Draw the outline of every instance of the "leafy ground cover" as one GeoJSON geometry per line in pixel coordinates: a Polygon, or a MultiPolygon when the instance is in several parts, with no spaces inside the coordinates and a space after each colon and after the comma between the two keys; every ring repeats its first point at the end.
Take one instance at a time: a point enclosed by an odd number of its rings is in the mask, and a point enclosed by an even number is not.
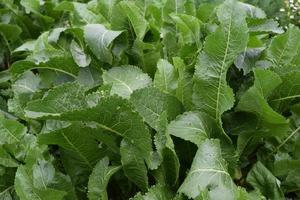
{"type": "Polygon", "coordinates": [[[0,200],[121,200],[125,199],[140,200],[263,200],[300,199],[300,29],[288,22],[298,23],[296,16],[288,12],[288,19],[279,11],[287,3],[282,1],[256,1],[240,2],[233,0],[220,1],[188,0],[156,0],[140,1],[98,0],[85,1],[1,0],[0,5],[0,112],[0,200]]]}

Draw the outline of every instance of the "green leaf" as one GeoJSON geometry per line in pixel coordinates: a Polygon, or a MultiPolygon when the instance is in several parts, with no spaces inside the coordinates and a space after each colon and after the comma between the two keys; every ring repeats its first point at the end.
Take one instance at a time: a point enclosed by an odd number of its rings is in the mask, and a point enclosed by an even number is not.
{"type": "Polygon", "coordinates": [[[147,169],[144,162],[144,159],[139,151],[136,147],[136,146],[132,141],[128,141],[125,139],[123,139],[120,148],[121,160],[124,172],[129,179],[130,180],[136,184],[141,190],[146,191],[148,188],[148,182],[147,169]]]}
{"type": "Polygon", "coordinates": [[[249,32],[256,34],[268,33],[279,34],[284,33],[283,29],[280,27],[279,26],[278,22],[277,22],[272,19],[249,19],[247,20],[249,28],[249,32]]]}
{"type": "Polygon", "coordinates": [[[105,71],[102,76],[104,84],[111,84],[112,86],[111,91],[111,95],[116,94],[120,96],[125,98],[129,98],[132,93],[133,92],[138,89],[143,88],[150,85],[152,81],[150,77],[146,74],[142,72],[142,70],[137,67],[133,66],[122,66],[120,67],[114,67],[109,70],[110,71],[105,71]]]}
{"type": "Polygon", "coordinates": [[[48,186],[53,181],[55,174],[55,170],[52,164],[46,161],[42,160],[39,160],[36,165],[35,163],[33,166],[32,173],[33,180],[33,184],[35,188],[41,189],[48,186]]]}
{"type": "Polygon", "coordinates": [[[274,166],[274,175],[279,176],[281,176],[289,174],[291,171],[300,169],[300,160],[290,160],[282,159],[284,160],[275,161],[274,166]]]}
{"type": "Polygon", "coordinates": [[[146,194],[143,195],[139,193],[135,197],[130,199],[131,200],[165,200],[170,200],[174,196],[170,190],[165,186],[159,185],[154,185],[156,186],[151,187],[146,194]]]}
{"type": "Polygon", "coordinates": [[[26,93],[34,93],[38,91],[39,89],[39,85],[41,81],[39,76],[37,75],[36,75],[30,71],[27,71],[12,84],[12,89],[15,95],[26,93]]]}
{"type": "Polygon", "coordinates": [[[124,13],[126,14],[131,23],[135,33],[138,39],[143,40],[148,28],[148,21],[145,19],[141,10],[136,4],[135,2],[129,1],[121,1],[119,4],[124,13]]]}
{"type": "Polygon", "coordinates": [[[199,57],[199,61],[197,65],[194,77],[195,79],[193,101],[196,108],[207,113],[208,114],[221,124],[221,115],[232,107],[234,103],[234,97],[232,89],[227,84],[226,77],[228,68],[229,68],[239,54],[245,49],[248,38],[248,30],[245,18],[245,14],[236,3],[235,1],[228,0],[219,7],[217,14],[220,24],[216,31],[208,36],[205,41],[204,48],[199,57]]]}
{"type": "Polygon", "coordinates": [[[211,136],[213,132],[214,124],[212,119],[204,113],[196,112],[185,112],[184,114],[180,115],[173,121],[168,125],[167,130],[168,134],[172,135],[191,142],[197,145],[198,145],[202,144],[204,140],[211,137],[211,136]]]}
{"type": "Polygon", "coordinates": [[[48,69],[64,73],[72,77],[76,77],[77,76],[79,71],[78,67],[71,56],[69,55],[61,55],[63,56],[54,57],[49,59],[48,61],[37,64],[31,61],[27,60],[21,60],[13,63],[13,64],[10,69],[10,71],[14,77],[16,77],[21,74],[29,70],[38,69],[48,69]]]}
{"type": "MultiPolygon", "coordinates": [[[[109,97],[104,97],[93,107],[80,110],[79,109],[74,111],[51,117],[66,121],[97,122],[90,124],[90,126],[103,131],[109,134],[114,134],[123,137],[123,146],[129,147],[126,149],[121,147],[121,159],[123,164],[123,168],[128,178],[144,189],[145,189],[147,185],[145,180],[146,168],[144,162],[149,163],[151,148],[151,140],[149,132],[138,113],[133,111],[133,108],[128,101],[116,96],[109,97]],[[142,170],[140,171],[141,175],[136,176],[136,171],[131,168],[142,170]],[[139,177],[143,177],[141,185],[139,177]],[[136,159],[138,160],[131,160],[136,159]]],[[[89,142],[85,143],[89,145],[89,142]]]]}
{"type": "Polygon", "coordinates": [[[177,85],[176,96],[181,102],[184,106],[188,110],[192,108],[192,97],[193,89],[192,73],[189,72],[182,59],[177,57],[176,56],[173,60],[174,65],[178,72],[178,81],[177,85]]]}
{"type": "Polygon", "coordinates": [[[19,165],[19,163],[7,152],[4,148],[0,147],[0,165],[6,167],[18,167],[19,165]]]}
{"type": "Polygon", "coordinates": [[[284,112],[288,110],[290,106],[298,102],[299,102],[300,92],[300,86],[298,83],[298,81],[300,77],[300,72],[296,70],[296,72],[285,73],[285,74],[281,76],[282,82],[282,83],[276,90],[272,95],[270,98],[270,102],[271,106],[279,112],[284,112]]]}
{"type": "Polygon", "coordinates": [[[107,191],[106,193],[106,188],[112,175],[114,175],[120,168],[120,166],[109,166],[109,160],[106,156],[98,162],[94,168],[90,176],[88,184],[88,194],[89,200],[108,200],[107,191]]]}
{"type": "Polygon", "coordinates": [[[278,179],[259,161],[253,166],[253,167],[247,176],[247,182],[251,184],[254,188],[258,189],[262,194],[266,196],[270,199],[273,200],[277,200],[284,199],[284,197],[283,193],[280,188],[280,183],[278,179]]]}
{"type": "Polygon", "coordinates": [[[173,65],[170,64],[167,60],[161,59],[160,59],[157,64],[157,70],[155,74],[154,81],[154,86],[164,92],[170,94],[175,94],[175,92],[177,88],[177,83],[178,75],[173,65]]]}
{"type": "Polygon", "coordinates": [[[261,47],[257,47],[259,48],[248,48],[242,53],[238,56],[235,62],[235,65],[238,69],[243,70],[243,74],[246,75],[248,74],[256,67],[258,59],[259,59],[262,53],[265,48],[261,47]]]}
{"type": "Polygon", "coordinates": [[[8,24],[0,23],[0,35],[5,37],[6,40],[10,40],[13,41],[17,40],[22,31],[22,30],[19,26],[11,24],[8,24]]]}
{"type": "Polygon", "coordinates": [[[181,43],[186,44],[191,44],[195,43],[199,49],[201,43],[200,42],[200,21],[195,17],[190,15],[182,14],[178,14],[176,15],[171,15],[172,19],[175,21],[178,28],[181,33],[180,35],[180,39],[181,43]]]}
{"type": "MultiPolygon", "coordinates": [[[[25,166],[20,166],[17,171],[16,173],[15,182],[15,188],[18,195],[22,200],[41,200],[39,199],[51,200],[55,199],[59,200],[63,200],[63,199],[66,194],[66,192],[58,190],[57,190],[47,187],[47,185],[39,185],[42,187],[38,188],[37,189],[34,185],[34,181],[35,181],[34,177],[32,175],[32,170],[29,168],[25,166]]],[[[45,178],[49,174],[45,173],[47,174],[41,174],[41,178],[45,178]]]]}
{"type": "Polygon", "coordinates": [[[113,40],[117,38],[122,32],[123,31],[114,31],[106,29],[103,25],[99,24],[89,24],[84,27],[84,34],[85,40],[87,44],[90,48],[91,50],[94,54],[100,61],[112,64],[113,58],[113,56],[111,52],[111,48],[113,40]]]}
{"type": "Polygon", "coordinates": [[[221,150],[219,140],[207,139],[200,146],[199,144],[198,150],[195,156],[191,167],[184,181],[180,187],[179,190],[180,193],[184,193],[186,195],[190,198],[194,198],[202,193],[206,193],[209,199],[221,200],[222,199],[235,199],[236,186],[234,184],[227,170],[227,165],[225,161],[221,155],[221,150]]]}
{"type": "Polygon", "coordinates": [[[100,13],[97,14],[88,9],[88,5],[85,3],[73,2],[63,1],[55,7],[55,10],[60,11],[69,11],[72,16],[73,14],[73,19],[72,21],[73,25],[93,24],[105,22],[104,17],[99,14],[100,13]]]}
{"type": "Polygon", "coordinates": [[[160,123],[159,118],[164,111],[165,111],[169,120],[171,120],[175,118],[182,110],[182,106],[180,102],[174,97],[170,95],[161,92],[157,89],[152,87],[148,87],[138,90],[136,90],[131,96],[130,100],[135,108],[144,119],[152,128],[157,129],[160,123]],[[151,100],[148,98],[151,97],[151,100]]]}
{"type": "Polygon", "coordinates": [[[159,163],[160,165],[154,173],[157,180],[160,184],[173,186],[177,183],[179,176],[179,171],[180,165],[179,160],[175,151],[174,143],[173,143],[172,139],[166,130],[168,121],[166,112],[164,112],[160,115],[159,120],[159,126],[157,132],[155,136],[154,143],[156,147],[158,156],[159,156],[159,163]]]}
{"type": "Polygon", "coordinates": [[[290,72],[288,69],[288,66],[291,65],[292,60],[296,58],[298,55],[298,51],[300,47],[300,31],[297,27],[293,26],[290,26],[286,33],[277,36],[273,38],[269,47],[267,50],[267,58],[273,65],[276,71],[283,73],[290,72]]]}
{"type": "Polygon", "coordinates": [[[271,71],[258,68],[254,70],[254,74],[255,78],[254,85],[247,90],[243,95],[240,100],[236,108],[237,111],[241,111],[253,113],[253,114],[257,115],[263,124],[263,127],[266,128],[268,133],[264,136],[285,136],[287,129],[287,122],[285,118],[281,115],[273,110],[269,105],[267,101],[268,98],[272,93],[277,86],[280,85],[281,81],[280,77],[275,73],[271,71]]]}
{"type": "Polygon", "coordinates": [[[54,144],[58,145],[64,149],[65,149],[76,155],[76,164],[88,171],[92,170],[94,165],[97,161],[101,155],[98,146],[97,142],[92,134],[95,130],[91,128],[85,127],[78,123],[73,123],[73,124],[65,128],[54,131],[49,133],[41,134],[37,137],[40,144],[54,144]]]}
{"type": "Polygon", "coordinates": [[[91,60],[90,56],[85,53],[84,51],[75,40],[73,40],[70,45],[71,54],[72,54],[74,60],[78,66],[82,67],[86,67],[90,64],[91,60]]]}
{"type": "Polygon", "coordinates": [[[84,91],[85,91],[84,87],[80,85],[75,82],[69,83],[58,86],[48,91],[48,93],[41,99],[35,100],[28,103],[25,109],[25,113],[27,117],[35,119],[40,118],[54,116],[52,117],[59,116],[63,113],[88,107],[85,99],[84,91]]]}
{"type": "Polygon", "coordinates": [[[27,131],[27,129],[25,126],[18,122],[14,120],[6,119],[2,117],[0,117],[0,133],[1,137],[0,144],[7,144],[20,143],[22,138],[23,138],[27,131]]]}

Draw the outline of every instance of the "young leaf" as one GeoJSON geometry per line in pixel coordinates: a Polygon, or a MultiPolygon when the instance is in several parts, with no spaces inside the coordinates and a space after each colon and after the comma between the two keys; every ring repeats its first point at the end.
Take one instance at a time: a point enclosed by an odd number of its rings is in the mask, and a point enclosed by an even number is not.
{"type": "Polygon", "coordinates": [[[182,59],[178,57],[174,57],[173,60],[174,65],[178,72],[178,81],[177,85],[176,96],[181,102],[187,110],[191,109],[192,107],[192,97],[193,89],[192,73],[189,72],[186,68],[187,68],[184,63],[182,59]]]}
{"type": "Polygon", "coordinates": [[[120,5],[122,9],[129,19],[131,23],[135,33],[136,34],[138,39],[143,40],[144,37],[148,28],[148,21],[145,19],[141,10],[134,2],[128,1],[123,1],[118,5],[120,5]]]}
{"type": "Polygon", "coordinates": [[[106,188],[112,175],[113,175],[122,167],[118,166],[109,166],[109,160],[106,156],[98,162],[94,168],[90,176],[88,184],[88,194],[89,200],[108,200],[107,191],[106,193],[106,188]]]}
{"type": "Polygon", "coordinates": [[[177,82],[178,76],[176,71],[173,65],[172,65],[166,60],[162,59],[158,61],[157,66],[157,70],[155,74],[154,81],[154,86],[164,92],[170,94],[174,94],[177,87],[177,82]]]}

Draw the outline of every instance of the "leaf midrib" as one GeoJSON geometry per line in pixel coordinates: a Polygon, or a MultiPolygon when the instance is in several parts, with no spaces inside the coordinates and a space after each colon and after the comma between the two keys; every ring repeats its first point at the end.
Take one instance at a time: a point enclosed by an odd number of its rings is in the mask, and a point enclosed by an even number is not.
{"type": "Polygon", "coordinates": [[[222,77],[224,72],[225,64],[227,58],[229,46],[229,42],[231,34],[232,17],[231,13],[230,15],[228,31],[228,34],[226,43],[226,47],[224,56],[221,67],[220,74],[218,78],[218,86],[217,91],[216,108],[216,112],[215,119],[218,120],[219,114],[220,114],[219,109],[220,93],[222,81],[222,77]]]}

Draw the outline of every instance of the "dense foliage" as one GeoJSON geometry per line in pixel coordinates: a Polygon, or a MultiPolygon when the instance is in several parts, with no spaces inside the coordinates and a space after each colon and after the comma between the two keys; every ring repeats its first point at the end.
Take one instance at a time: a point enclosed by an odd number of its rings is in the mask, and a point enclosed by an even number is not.
{"type": "MultiPolygon", "coordinates": [[[[7,200],[119,200],[123,199],[142,200],[263,200],[300,199],[300,31],[298,27],[289,23],[290,13],[286,19],[279,10],[286,4],[278,0],[238,2],[234,0],[145,0],[132,1],[109,0],[92,0],[88,2],[49,0],[0,0],[0,7],[0,112],[0,200],[7,200]]],[[[291,22],[297,25],[294,16],[291,22]]]]}

